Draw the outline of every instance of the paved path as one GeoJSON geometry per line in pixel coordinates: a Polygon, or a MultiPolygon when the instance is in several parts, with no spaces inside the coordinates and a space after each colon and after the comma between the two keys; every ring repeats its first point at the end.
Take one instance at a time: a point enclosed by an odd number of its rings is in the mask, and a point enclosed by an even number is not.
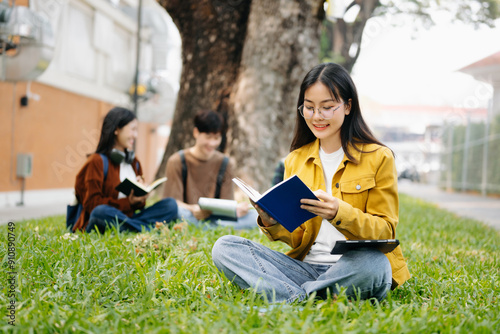
{"type": "Polygon", "coordinates": [[[17,204],[21,198],[20,193],[16,192],[0,193],[0,225],[5,224],[10,221],[15,222],[31,219],[37,219],[49,216],[64,214],[65,216],[67,204],[71,202],[74,197],[72,189],[57,189],[53,190],[44,190],[27,192],[24,198],[24,205],[20,206],[17,204]]]}
{"type": "MultiPolygon", "coordinates": [[[[500,231],[500,199],[460,193],[448,193],[439,189],[435,186],[410,182],[402,179],[399,183],[399,191],[435,204],[440,208],[453,212],[461,216],[472,218],[483,222],[500,231]]],[[[15,201],[11,198],[8,205],[0,206],[0,225],[12,221],[17,221],[42,218],[48,216],[65,214],[66,210],[66,206],[72,196],[72,189],[63,189],[55,191],[44,191],[26,198],[24,206],[16,206],[15,201]]],[[[19,195],[15,194],[15,200],[18,200],[19,195]]]]}
{"type": "Polygon", "coordinates": [[[401,180],[398,187],[400,192],[435,204],[441,209],[445,209],[460,216],[466,217],[481,221],[493,227],[500,231],[500,198],[485,197],[478,195],[459,193],[452,193],[440,190],[437,186],[415,183],[405,180],[401,180]]]}
{"type": "Polygon", "coordinates": [[[10,221],[14,222],[18,222],[24,220],[36,219],[43,218],[49,216],[65,214],[66,212],[66,203],[54,203],[50,204],[25,206],[19,206],[4,208],[0,208],[0,225],[5,224],[10,221]]]}

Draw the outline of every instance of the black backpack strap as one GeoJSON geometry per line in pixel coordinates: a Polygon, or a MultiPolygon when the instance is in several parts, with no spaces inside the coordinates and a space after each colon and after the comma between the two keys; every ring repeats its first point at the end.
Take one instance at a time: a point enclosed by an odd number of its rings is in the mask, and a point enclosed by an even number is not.
{"type": "Polygon", "coordinates": [[[101,159],[102,157],[103,165],[103,171],[104,175],[103,184],[105,180],[106,180],[108,172],[108,168],[109,164],[108,159],[106,155],[100,153],[101,159]]]}
{"type": "Polygon", "coordinates": [[[184,203],[187,203],[186,194],[187,174],[187,165],[185,157],[184,150],[183,150],[178,151],[178,152],[180,156],[182,165],[182,172],[183,192],[183,199],[184,203]]]}
{"type": "Polygon", "coordinates": [[[222,163],[218,173],[216,186],[215,197],[213,198],[220,198],[220,194],[223,178],[224,180],[224,176],[229,160],[230,159],[226,156],[225,156],[222,163]]]}

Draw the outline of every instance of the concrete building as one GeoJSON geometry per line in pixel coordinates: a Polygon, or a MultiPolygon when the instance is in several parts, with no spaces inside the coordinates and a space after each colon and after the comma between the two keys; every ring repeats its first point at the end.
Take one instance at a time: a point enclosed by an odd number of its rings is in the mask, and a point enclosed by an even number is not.
{"type": "Polygon", "coordinates": [[[500,51],[495,53],[469,65],[461,69],[459,71],[468,74],[472,76],[477,80],[490,84],[493,88],[493,94],[491,106],[491,115],[500,115],[500,51]]]}
{"type": "MultiPolygon", "coordinates": [[[[0,138],[0,207],[15,205],[23,186],[26,198],[37,201],[37,194],[44,194],[46,190],[61,190],[66,194],[73,187],[76,174],[86,159],[87,155],[95,150],[103,117],[113,106],[122,106],[134,110],[134,105],[131,96],[135,86],[138,23],[137,16],[139,0],[17,0],[13,9],[10,2],[0,0],[0,21],[0,46],[0,138]]],[[[136,150],[138,157],[145,167],[146,181],[152,181],[165,147],[169,131],[169,122],[174,111],[181,68],[181,41],[177,29],[165,10],[153,0],[142,0],[142,22],[139,53],[139,102],[137,110],[140,126],[136,150]]]]}
{"type": "Polygon", "coordinates": [[[446,126],[453,125],[463,125],[470,121],[479,122],[487,120],[488,108],[477,107],[469,108],[462,106],[409,105],[387,105],[363,98],[361,104],[366,121],[379,139],[395,152],[397,168],[401,177],[411,177],[413,181],[417,181],[435,184],[439,183],[439,176],[441,168],[442,138],[446,126]]]}
{"type": "MultiPolygon", "coordinates": [[[[451,155],[443,145],[443,136],[446,132],[450,142],[450,129],[457,126],[467,127],[473,124],[486,124],[491,123],[492,118],[500,114],[500,51],[459,69],[458,71],[471,75],[479,82],[475,90],[465,95],[454,106],[416,105],[383,105],[367,99],[362,100],[362,105],[367,121],[378,137],[395,152],[398,172],[404,176],[416,177],[421,182],[437,184],[451,189],[450,175],[452,170],[444,165],[444,161],[448,161],[451,155]],[[443,183],[442,171],[446,171],[446,184],[443,183]]],[[[482,194],[497,188],[498,184],[488,184],[486,169],[488,156],[483,153],[483,157],[474,164],[473,168],[482,170],[483,180],[471,182],[476,188],[480,182],[482,194]]],[[[468,150],[477,153],[477,141],[463,144],[468,150]]],[[[461,164],[452,166],[453,170],[459,169],[468,170],[461,164]]],[[[467,181],[464,177],[462,189],[470,189],[465,186],[467,181]]],[[[457,153],[462,148],[456,147],[457,153]]],[[[497,145],[495,142],[489,145],[497,145]]]]}

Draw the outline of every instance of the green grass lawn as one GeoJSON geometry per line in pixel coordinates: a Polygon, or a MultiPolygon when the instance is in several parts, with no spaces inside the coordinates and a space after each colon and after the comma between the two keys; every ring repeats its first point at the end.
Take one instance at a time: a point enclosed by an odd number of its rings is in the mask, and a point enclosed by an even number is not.
{"type": "Polygon", "coordinates": [[[285,252],[287,246],[280,243],[271,243],[257,230],[240,232],[223,229],[209,231],[193,228],[174,230],[165,229],[145,234],[119,234],[110,231],[103,235],[66,234],[63,216],[15,223],[16,310],[14,327],[8,324],[9,286],[8,225],[0,226],[2,273],[0,277],[1,331],[20,333],[240,333],[466,333],[500,333],[500,233],[480,223],[457,217],[423,202],[401,195],[400,223],[398,227],[398,236],[413,277],[379,304],[351,301],[340,295],[337,300],[315,301],[311,299],[298,304],[283,305],[264,312],[260,310],[268,305],[252,292],[239,290],[218,273],[211,260],[211,247],[218,237],[232,232],[285,252]]]}

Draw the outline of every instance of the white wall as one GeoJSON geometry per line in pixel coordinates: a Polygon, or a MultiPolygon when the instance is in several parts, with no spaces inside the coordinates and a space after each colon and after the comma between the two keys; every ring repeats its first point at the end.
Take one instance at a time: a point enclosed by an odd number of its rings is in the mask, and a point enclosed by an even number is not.
{"type": "MultiPolygon", "coordinates": [[[[134,83],[136,62],[137,32],[136,16],[128,15],[120,6],[136,5],[138,1],[74,0],[61,0],[50,3],[58,8],[48,8],[45,0],[34,0],[32,9],[50,18],[56,35],[56,48],[54,57],[48,68],[37,80],[48,85],[113,104],[131,107],[131,100],[129,92],[134,83]]],[[[181,43],[177,29],[164,9],[152,0],[145,0],[143,10],[156,11],[155,16],[161,23],[161,32],[156,26],[148,27],[148,22],[144,22],[141,31],[140,70],[142,83],[146,85],[152,76],[158,77],[167,83],[169,87],[161,92],[164,96],[162,100],[168,104],[162,107],[174,109],[181,69],[180,49],[181,43]],[[159,40],[168,38],[162,46],[167,50],[161,55],[166,59],[158,59],[158,52],[154,52],[159,40]]],[[[131,6],[132,11],[137,10],[131,6]]]]}

